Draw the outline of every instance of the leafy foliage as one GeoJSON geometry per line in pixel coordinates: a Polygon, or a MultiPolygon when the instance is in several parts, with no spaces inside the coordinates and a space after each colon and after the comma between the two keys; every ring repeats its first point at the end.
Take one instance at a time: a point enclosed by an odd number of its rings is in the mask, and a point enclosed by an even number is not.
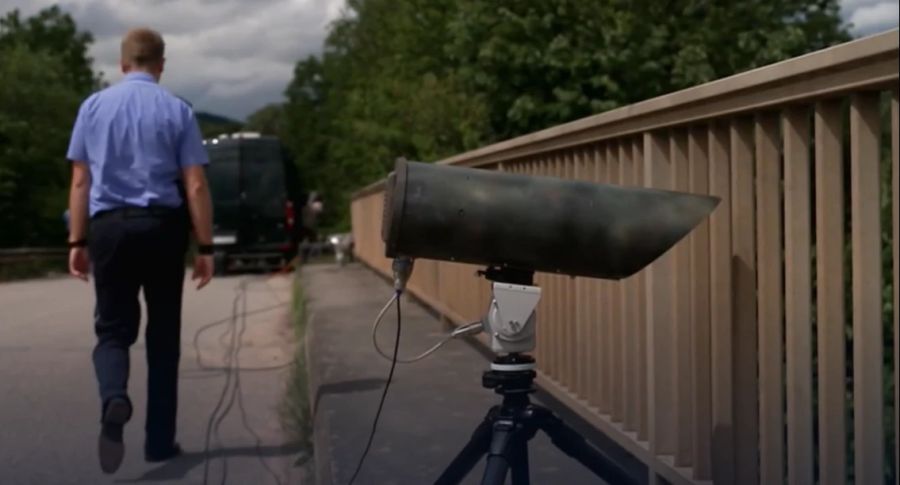
{"type": "Polygon", "coordinates": [[[22,20],[16,10],[0,19],[0,228],[0,246],[39,245],[62,241],[66,235],[61,213],[65,210],[69,167],[64,158],[71,129],[80,101],[101,82],[93,73],[87,51],[91,38],[90,34],[78,31],[71,18],[54,7],[42,11],[33,17],[22,20]]]}
{"type": "Polygon", "coordinates": [[[243,128],[247,131],[256,132],[266,135],[273,135],[281,137],[284,133],[284,123],[283,106],[279,104],[270,104],[258,110],[249,117],[243,128]]]}
{"type": "Polygon", "coordinates": [[[500,137],[513,136],[646,99],[802,54],[849,39],[839,26],[838,1],[782,1],[732,2],[702,0],[652,1],[614,0],[606,2],[575,0],[540,2],[461,0],[458,14],[448,22],[452,40],[447,50],[469,90],[485,94],[491,101],[491,125],[500,137]]]}
{"type": "Polygon", "coordinates": [[[489,143],[540,129],[805,53],[850,39],[840,22],[838,0],[765,0],[738,3],[719,0],[612,0],[605,2],[582,0],[490,0],[350,0],[344,16],[332,24],[323,55],[300,60],[286,92],[288,100],[283,109],[283,136],[291,148],[305,183],[324,191],[332,209],[325,224],[346,225],[348,193],[383,176],[399,156],[420,160],[435,160],[489,143]]]}
{"type": "Polygon", "coordinates": [[[0,19],[0,49],[24,44],[31,52],[47,54],[52,56],[60,63],[61,77],[65,84],[80,93],[87,93],[101,85],[102,81],[101,77],[95,74],[92,68],[92,60],[88,54],[88,50],[94,39],[90,32],[79,30],[73,18],[56,5],[42,10],[33,16],[23,20],[18,10],[13,10],[0,19]]]}

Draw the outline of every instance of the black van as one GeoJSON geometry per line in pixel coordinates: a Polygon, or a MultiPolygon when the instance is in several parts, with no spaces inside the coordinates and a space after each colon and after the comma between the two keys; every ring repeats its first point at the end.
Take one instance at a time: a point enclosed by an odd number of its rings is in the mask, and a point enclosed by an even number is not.
{"type": "Polygon", "coordinates": [[[233,270],[252,269],[272,270],[282,267],[296,254],[295,184],[296,180],[282,145],[276,137],[250,133],[235,133],[204,141],[209,154],[210,162],[207,172],[213,203],[213,241],[217,273],[222,274],[233,270]]]}

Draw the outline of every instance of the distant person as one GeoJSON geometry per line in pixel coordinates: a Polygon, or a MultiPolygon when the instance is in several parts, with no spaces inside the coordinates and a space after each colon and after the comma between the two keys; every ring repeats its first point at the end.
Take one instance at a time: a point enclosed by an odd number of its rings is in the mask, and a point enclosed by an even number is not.
{"type": "Polygon", "coordinates": [[[301,235],[302,259],[305,263],[311,256],[313,247],[319,240],[318,230],[318,220],[324,208],[322,197],[318,193],[314,192],[309,195],[306,203],[302,209],[301,218],[301,235]]]}
{"type": "Polygon", "coordinates": [[[118,470],[124,456],[123,427],[132,416],[132,404],[128,395],[129,349],[138,336],[141,311],[138,295],[143,288],[148,316],[145,334],[148,369],[148,383],[144,454],[147,462],[160,462],[182,454],[175,440],[182,299],[185,257],[192,224],[199,254],[194,260],[193,280],[198,280],[198,289],[207,285],[213,275],[211,203],[203,166],[209,163],[194,113],[187,104],[158,85],[165,64],[163,39],[156,31],[135,28],[125,35],[121,44],[122,81],[89,97],[81,106],[71,136],[67,157],[72,163],[72,182],[70,196],[69,270],[72,275],[86,281],[92,263],[97,304],[95,324],[97,339],[93,358],[101,399],[101,428],[98,446],[100,466],[105,474],[118,470]]]}

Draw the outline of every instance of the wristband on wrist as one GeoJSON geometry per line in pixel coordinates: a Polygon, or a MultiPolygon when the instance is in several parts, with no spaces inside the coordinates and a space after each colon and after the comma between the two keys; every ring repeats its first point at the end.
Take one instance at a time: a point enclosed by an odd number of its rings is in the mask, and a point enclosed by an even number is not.
{"type": "Polygon", "coordinates": [[[197,246],[197,250],[198,254],[203,255],[212,255],[214,251],[212,250],[214,249],[212,244],[202,244],[197,246]]]}
{"type": "Polygon", "coordinates": [[[82,239],[67,242],[69,248],[78,248],[85,247],[87,246],[87,242],[86,238],[82,238],[82,239]]]}

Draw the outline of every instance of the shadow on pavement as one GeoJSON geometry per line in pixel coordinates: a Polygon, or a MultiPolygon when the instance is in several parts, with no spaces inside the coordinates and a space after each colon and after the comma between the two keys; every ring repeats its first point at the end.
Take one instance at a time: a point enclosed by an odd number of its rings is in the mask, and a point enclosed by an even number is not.
{"type": "Polygon", "coordinates": [[[323,384],[316,389],[316,393],[313,410],[319,409],[319,404],[322,397],[329,394],[343,394],[376,390],[380,390],[384,387],[386,380],[382,378],[368,378],[364,379],[349,380],[323,384]]]}
{"type": "Polygon", "coordinates": [[[202,465],[207,460],[213,460],[218,458],[249,457],[257,456],[263,458],[277,457],[300,453],[304,449],[300,443],[288,443],[283,445],[258,447],[252,446],[229,448],[223,448],[212,450],[207,454],[203,452],[188,452],[156,468],[149,470],[139,477],[131,479],[117,479],[114,483],[134,483],[182,480],[192,469],[202,465]]]}

